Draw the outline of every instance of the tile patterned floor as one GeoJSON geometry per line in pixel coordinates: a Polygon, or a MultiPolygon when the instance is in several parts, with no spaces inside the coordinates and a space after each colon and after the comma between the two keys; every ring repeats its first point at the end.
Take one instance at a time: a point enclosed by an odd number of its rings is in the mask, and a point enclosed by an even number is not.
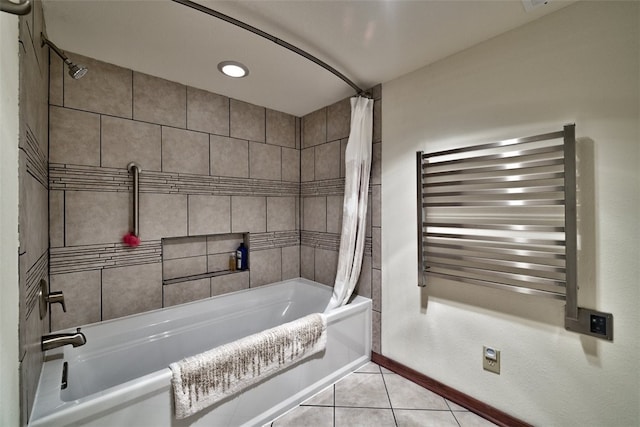
{"type": "Polygon", "coordinates": [[[359,370],[319,393],[292,410],[272,422],[270,427],[355,427],[359,426],[392,427],[435,426],[450,427],[486,427],[494,424],[430,391],[425,389],[394,373],[371,362],[359,370]]]}

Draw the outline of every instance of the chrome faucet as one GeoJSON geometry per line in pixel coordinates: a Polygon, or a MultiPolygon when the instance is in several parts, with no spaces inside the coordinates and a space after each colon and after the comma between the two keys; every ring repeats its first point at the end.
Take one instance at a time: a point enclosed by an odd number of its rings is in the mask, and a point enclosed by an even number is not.
{"type": "Polygon", "coordinates": [[[85,335],[81,332],[81,328],[77,328],[76,333],[64,333],[54,334],[42,336],[41,341],[41,345],[42,351],[45,351],[59,347],[70,344],[74,347],[82,346],[86,343],[86,339],[85,335]]]}

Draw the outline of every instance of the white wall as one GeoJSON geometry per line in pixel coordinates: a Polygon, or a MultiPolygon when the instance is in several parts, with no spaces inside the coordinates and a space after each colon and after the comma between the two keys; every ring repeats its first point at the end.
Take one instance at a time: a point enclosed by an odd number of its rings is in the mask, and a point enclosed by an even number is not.
{"type": "Polygon", "coordinates": [[[0,426],[12,426],[20,424],[18,369],[19,357],[18,350],[18,196],[18,137],[19,133],[18,108],[19,61],[18,50],[18,17],[0,12],[0,202],[0,358],[0,426]]]}
{"type": "Polygon", "coordinates": [[[383,289],[382,354],[517,417],[537,425],[627,426],[640,424],[639,279],[640,160],[639,111],[640,3],[583,1],[383,85],[384,103],[383,113],[382,230],[383,289]],[[429,151],[559,130],[566,123],[575,123],[581,152],[587,154],[581,167],[588,163],[589,149],[593,150],[595,186],[582,194],[595,193],[595,227],[581,227],[582,242],[596,242],[582,249],[581,258],[593,253],[594,263],[582,262],[579,299],[584,306],[615,314],[614,343],[564,331],[562,302],[433,279],[425,292],[416,287],[415,151],[429,151]],[[502,371],[499,376],[482,370],[482,345],[490,345],[502,350],[502,371]]]}

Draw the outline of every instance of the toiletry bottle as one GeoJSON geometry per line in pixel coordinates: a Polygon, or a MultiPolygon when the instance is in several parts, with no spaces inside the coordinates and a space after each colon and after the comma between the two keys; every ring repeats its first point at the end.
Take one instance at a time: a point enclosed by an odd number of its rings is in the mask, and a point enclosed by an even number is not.
{"type": "Polygon", "coordinates": [[[245,247],[243,242],[241,242],[239,247],[237,248],[236,253],[236,264],[237,270],[246,270],[248,266],[247,263],[247,248],[245,247]]]}
{"type": "Polygon", "coordinates": [[[229,265],[228,267],[230,271],[235,271],[236,269],[236,259],[235,254],[232,253],[229,258],[229,265]]]}

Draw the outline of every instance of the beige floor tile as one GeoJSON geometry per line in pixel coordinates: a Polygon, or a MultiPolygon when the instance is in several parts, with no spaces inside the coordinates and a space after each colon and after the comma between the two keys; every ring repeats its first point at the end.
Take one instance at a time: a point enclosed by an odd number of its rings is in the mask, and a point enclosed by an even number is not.
{"type": "Polygon", "coordinates": [[[420,409],[443,410],[449,410],[444,398],[404,378],[398,375],[385,375],[385,381],[393,409],[420,409]]]}
{"type": "Polygon", "coordinates": [[[383,376],[379,374],[359,373],[353,373],[336,384],[335,393],[335,406],[375,408],[391,408],[382,377],[383,376]]]}
{"type": "Polygon", "coordinates": [[[353,408],[335,407],[335,427],[395,427],[396,425],[393,414],[391,409],[354,408],[353,408]]]}
{"type": "Polygon", "coordinates": [[[451,411],[467,411],[469,410],[447,399],[445,399],[451,411]]]}
{"type": "Polygon", "coordinates": [[[472,412],[466,411],[468,412],[456,412],[453,414],[461,427],[485,427],[496,426],[493,423],[479,416],[472,412]]]}
{"type": "Polygon", "coordinates": [[[394,413],[398,427],[427,427],[431,426],[436,427],[458,427],[458,424],[451,411],[411,410],[394,410],[394,413]]]}
{"type": "Polygon", "coordinates": [[[370,362],[365,365],[356,371],[356,372],[361,373],[374,373],[379,374],[381,371],[381,367],[373,362],[370,362]]]}
{"type": "Polygon", "coordinates": [[[333,415],[334,407],[304,406],[299,406],[281,417],[275,420],[272,425],[274,427],[283,427],[287,426],[292,427],[306,426],[323,427],[332,427],[334,423],[333,415]]]}
{"type": "Polygon", "coordinates": [[[334,385],[332,385],[302,403],[302,405],[309,406],[334,406],[334,385]]]}

